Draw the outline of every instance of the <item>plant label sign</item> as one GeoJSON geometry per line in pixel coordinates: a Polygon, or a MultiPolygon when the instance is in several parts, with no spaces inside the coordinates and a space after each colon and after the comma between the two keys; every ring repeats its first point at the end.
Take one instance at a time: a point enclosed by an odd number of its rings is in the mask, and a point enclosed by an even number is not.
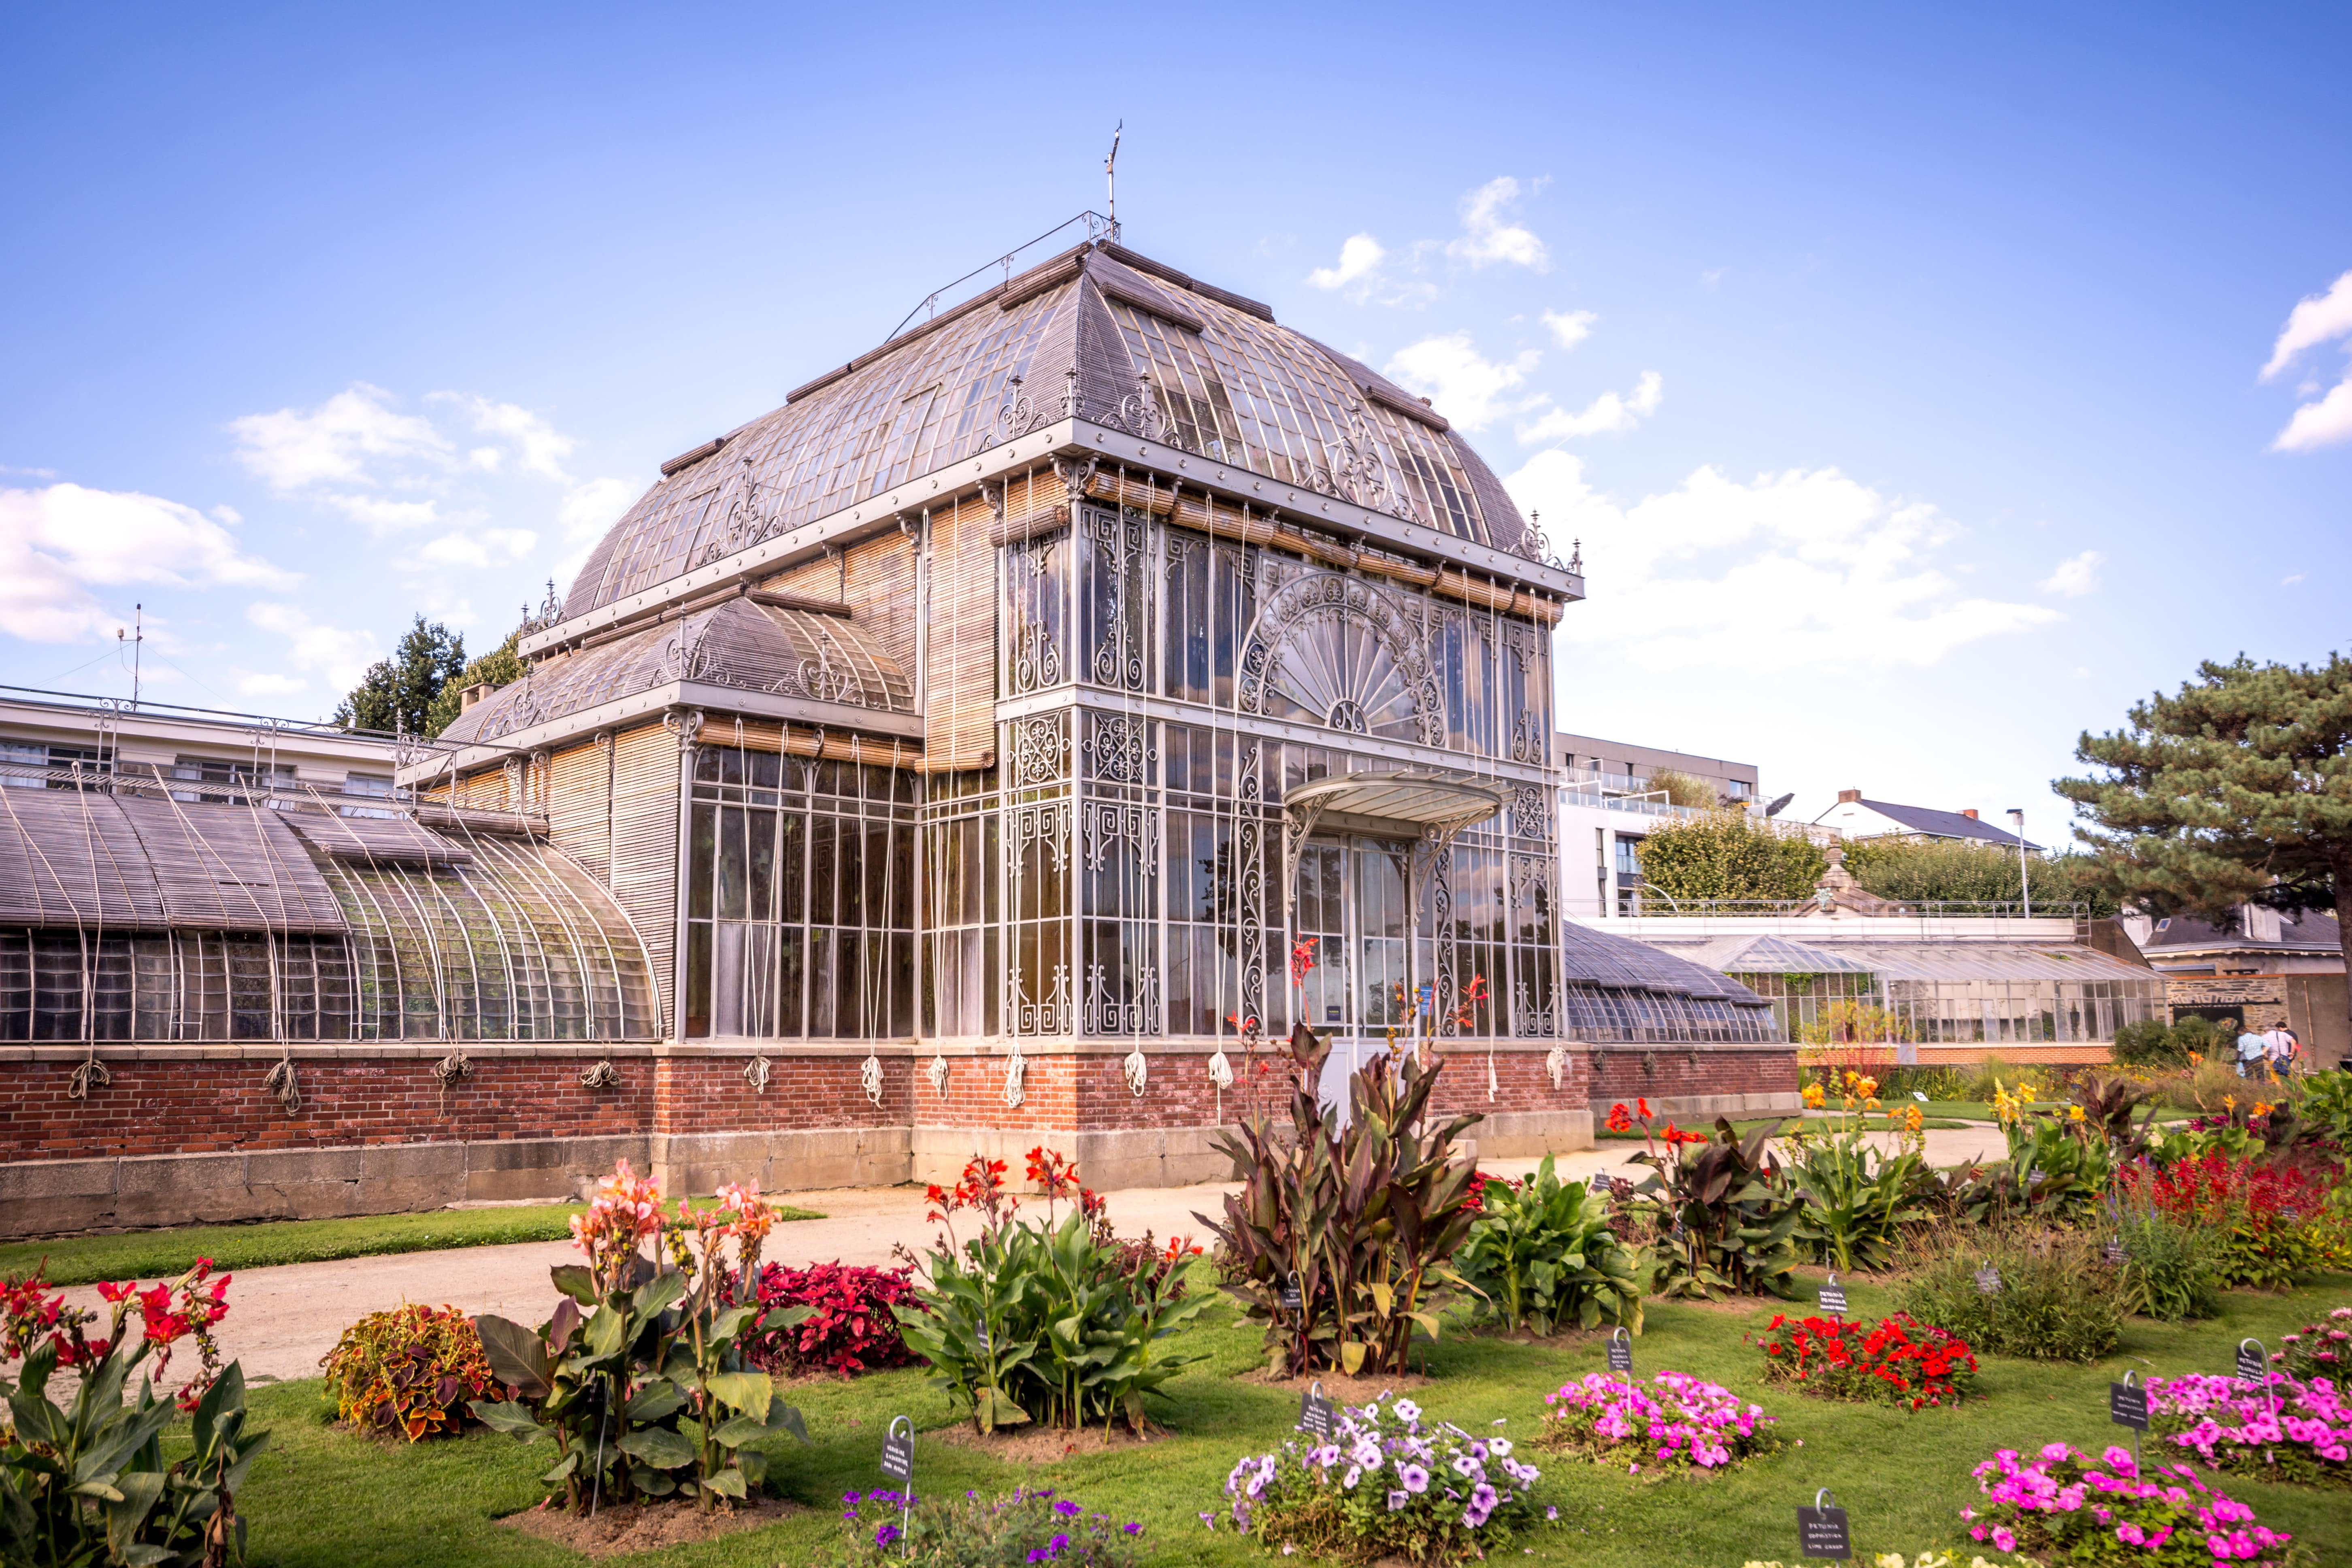
{"type": "Polygon", "coordinates": [[[2104,1254],[2105,1262],[2111,1265],[2120,1265],[2126,1261],[2126,1251],[2120,1237],[2113,1237],[2105,1243],[2104,1254]]]}
{"type": "Polygon", "coordinates": [[[1293,1312],[1300,1311],[1303,1307],[1303,1297],[1297,1283],[1293,1279],[1283,1286],[1278,1300],[1283,1310],[1293,1312]]]}
{"type": "Polygon", "coordinates": [[[1297,1427],[1313,1436],[1328,1438],[1336,1431],[1337,1415],[1333,1403],[1316,1391],[1321,1386],[1318,1384],[1302,1396],[1297,1427]]]}
{"type": "Polygon", "coordinates": [[[1610,1372],[1630,1373],[1633,1370],[1630,1337],[1621,1332],[1611,1335],[1606,1347],[1607,1366],[1610,1372]]]}
{"type": "Polygon", "coordinates": [[[2267,1374],[2267,1358],[2259,1341],[2248,1340],[2239,1346],[2235,1354],[2235,1370],[2237,1377],[2242,1380],[2262,1381],[2267,1374]]]}
{"type": "Polygon", "coordinates": [[[1821,1286],[1818,1294],[1818,1306],[1822,1312],[1843,1317],[1850,1310],[1844,1286],[1832,1279],[1821,1286]]]}
{"type": "Polygon", "coordinates": [[[1590,1188],[1594,1194],[1605,1197],[1611,1195],[1612,1189],[1612,1180],[1605,1173],[1596,1172],[1590,1179],[1590,1188]]]}
{"type": "Polygon", "coordinates": [[[1850,1560],[1852,1552],[1847,1510],[1834,1506],[1814,1507],[1800,1506],[1797,1510],[1801,1556],[1850,1560]]]}
{"type": "Polygon", "coordinates": [[[910,1491],[914,1463],[914,1438],[910,1423],[894,1419],[882,1445],[879,1466],[880,1473],[887,1479],[899,1483],[910,1491]]]}
{"type": "Polygon", "coordinates": [[[2003,1292],[2003,1281],[1997,1268],[1989,1265],[1974,1275],[1976,1288],[1979,1294],[1987,1296],[1997,1296],[2003,1292]]]}
{"type": "Polygon", "coordinates": [[[2145,1387],[2124,1383],[2110,1383],[2110,1424],[2127,1427],[2144,1434],[2150,1426],[2147,1395],[2145,1387]]]}

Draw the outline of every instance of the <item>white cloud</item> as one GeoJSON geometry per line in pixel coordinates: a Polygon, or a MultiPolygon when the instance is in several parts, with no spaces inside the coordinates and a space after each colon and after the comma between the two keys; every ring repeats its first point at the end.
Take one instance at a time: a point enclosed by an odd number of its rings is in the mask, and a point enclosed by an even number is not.
{"type": "Polygon", "coordinates": [[[2273,379],[2304,350],[2338,337],[2352,336],[2352,269],[2340,276],[2325,294],[2306,297],[2295,305],[2274,343],[2273,355],[2261,373],[2263,380],[2273,379]]]}
{"type": "Polygon", "coordinates": [[[1504,395],[1523,385],[1541,358],[1539,351],[1527,350],[1507,363],[1489,362],[1477,353],[1468,332],[1454,333],[1424,339],[1399,352],[1386,365],[1384,373],[1414,393],[1430,397],[1433,406],[1450,421],[1466,430],[1475,430],[1518,406],[1504,395]]]}
{"type": "Polygon", "coordinates": [[[242,416],[230,422],[241,463],[276,489],[284,493],[325,481],[366,481],[371,460],[445,460],[450,445],[427,419],[395,412],[388,404],[391,394],[364,383],[356,383],[308,413],[291,408],[242,416]]]}
{"type": "Polygon", "coordinates": [[[309,689],[309,683],[301,679],[280,673],[241,673],[235,681],[240,695],[247,698],[263,699],[299,694],[309,689]]]}
{"type": "Polygon", "coordinates": [[[443,521],[436,500],[394,500],[374,496],[329,492],[318,498],[325,504],[368,527],[373,532],[381,535],[410,528],[436,525],[443,521]]]}
{"type": "Polygon", "coordinates": [[[1582,436],[1627,432],[1657,409],[1663,398],[1662,377],[1656,372],[1643,372],[1632,396],[1623,398],[1614,392],[1602,394],[1579,414],[1553,407],[1530,423],[1520,426],[1517,433],[1520,442],[1557,441],[1582,436]]]}
{"type": "Polygon", "coordinates": [[[286,663],[293,668],[320,675],[332,689],[346,689],[357,684],[379,656],[374,636],[364,629],[345,630],[319,624],[297,605],[257,602],[247,607],[247,619],[260,629],[279,634],[289,639],[286,663]]]}
{"type": "Polygon", "coordinates": [[[536,545],[538,536],[530,530],[492,529],[453,533],[430,541],[413,552],[404,564],[436,567],[488,567],[497,560],[520,560],[536,545]]]}
{"type": "Polygon", "coordinates": [[[2306,574],[2299,573],[2288,575],[2282,579],[2281,586],[2291,586],[2305,581],[2306,574]]]}
{"type": "Polygon", "coordinates": [[[1597,320],[1596,312],[1589,310],[1557,312],[1546,309],[1538,318],[1550,331],[1556,342],[1564,350],[1572,350],[1590,336],[1592,325],[1597,320]]]}
{"type": "Polygon", "coordinates": [[[1542,270],[1548,262],[1544,244],[1528,229],[1505,220],[1504,210],[1517,200],[1519,187],[1516,179],[1505,174],[1467,195],[1462,201],[1463,235],[1446,245],[1446,253],[1478,268],[1499,261],[1542,270]]]}
{"type": "Polygon", "coordinates": [[[2098,572],[2105,557],[2097,550],[2085,550],[2059,563],[2049,576],[2038,584],[2042,591],[2069,597],[2081,597],[2095,590],[2098,585],[2098,572]]]}
{"type": "Polygon", "coordinates": [[[1936,663],[1969,644],[2063,619],[2049,607],[1965,595],[1935,558],[1958,531],[1929,504],[1892,500],[1832,468],[1764,474],[1745,484],[1702,467],[1673,490],[1626,503],[1592,489],[1579,457],[1556,450],[1540,454],[1505,482],[1523,508],[1540,511],[1545,532],[1558,544],[1580,537],[1592,597],[1561,623],[1563,638],[1608,647],[1644,669],[1780,670],[1936,663]]]}
{"type": "Polygon", "coordinates": [[[627,510],[641,492],[639,485],[615,478],[599,478],[571,487],[558,508],[557,516],[569,540],[598,537],[627,510]]]}
{"type": "Polygon", "coordinates": [[[2305,450],[2352,439],[2352,373],[2347,378],[2329,390],[2323,399],[2298,406],[2286,427],[2273,443],[2273,451],[2305,450]]]}
{"type": "Polygon", "coordinates": [[[62,641],[111,635],[121,616],[102,606],[90,589],[148,584],[191,587],[238,584],[289,588],[299,578],[240,552],[225,525],[188,506],[136,492],[109,492],[64,482],[39,489],[0,489],[0,630],[31,641],[62,641]]]}
{"type": "MultiPolygon", "coordinates": [[[[570,481],[564,464],[578,445],[573,438],[561,434],[542,417],[517,405],[468,395],[444,392],[430,395],[427,401],[455,405],[467,416],[475,434],[501,437],[512,445],[520,469],[562,484],[570,481]]],[[[479,448],[469,455],[479,466],[490,468],[498,468],[497,448],[479,448]]]]}
{"type": "Polygon", "coordinates": [[[1370,233],[1361,233],[1347,238],[1342,245],[1338,266],[1334,268],[1318,268],[1310,272],[1307,280],[1311,286],[1326,289],[1337,289],[1373,276],[1385,257],[1385,251],[1370,233]]]}

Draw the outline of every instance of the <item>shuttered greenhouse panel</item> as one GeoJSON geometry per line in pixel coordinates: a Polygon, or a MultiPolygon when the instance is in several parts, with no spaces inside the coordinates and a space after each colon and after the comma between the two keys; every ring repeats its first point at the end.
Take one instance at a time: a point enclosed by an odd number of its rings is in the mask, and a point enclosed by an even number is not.
{"type": "Polygon", "coordinates": [[[677,740],[662,723],[654,722],[618,732],[614,740],[612,858],[610,883],[615,900],[627,911],[645,944],[658,999],[657,1023],[664,1035],[669,1034],[674,943],[676,939],[680,771],[677,740]]]}
{"type": "Polygon", "coordinates": [[[597,879],[609,885],[613,833],[611,759],[607,749],[591,738],[555,752],[549,761],[546,795],[549,840],[597,879]]]}
{"type": "MultiPolygon", "coordinates": [[[[992,759],[998,657],[996,644],[996,549],[989,540],[992,510],[982,501],[961,501],[952,508],[933,512],[929,591],[925,766],[932,772],[982,767],[992,759]]],[[[1007,513],[1014,507],[1011,492],[1026,479],[1007,484],[1007,513]]]]}

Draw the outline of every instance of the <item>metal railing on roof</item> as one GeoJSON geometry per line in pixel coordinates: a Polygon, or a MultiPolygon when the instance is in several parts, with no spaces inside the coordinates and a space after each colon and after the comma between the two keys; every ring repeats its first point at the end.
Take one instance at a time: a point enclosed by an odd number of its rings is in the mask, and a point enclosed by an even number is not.
{"type": "Polygon", "coordinates": [[[261,805],[278,812],[415,817],[429,826],[494,833],[546,835],[548,819],[543,812],[455,805],[401,787],[335,791],[282,775],[257,774],[236,767],[225,775],[150,763],[111,761],[50,766],[0,762],[0,788],[45,788],[173,800],[182,803],[261,805]]]}
{"type": "Polygon", "coordinates": [[[1000,272],[999,282],[1010,281],[1015,260],[1021,254],[1077,225],[1084,224],[1087,241],[1103,236],[1117,240],[1119,227],[1112,219],[1088,209],[975,268],[927,295],[885,338],[885,343],[898,338],[919,316],[933,317],[952,291],[991,271],[1000,272]]]}
{"type": "MultiPolygon", "coordinates": [[[[1889,900],[1886,910],[1864,919],[2002,919],[2014,918],[2087,920],[2091,907],[2085,902],[2045,901],[2035,898],[2028,916],[2025,905],[2014,900],[1889,900]]],[[[1641,918],[1692,918],[1708,916],[1790,916],[1817,913],[1821,908],[1816,900],[1679,900],[1664,910],[1652,905],[1643,899],[1641,918]]]]}

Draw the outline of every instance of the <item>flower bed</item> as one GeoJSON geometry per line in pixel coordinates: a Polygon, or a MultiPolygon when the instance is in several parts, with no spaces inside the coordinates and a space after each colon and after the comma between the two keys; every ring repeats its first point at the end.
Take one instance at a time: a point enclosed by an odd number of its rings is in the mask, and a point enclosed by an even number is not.
{"type": "Polygon", "coordinates": [[[1748,1336],[1763,1352],[1767,1379],[1793,1382],[1806,1392],[1827,1397],[1887,1403],[1912,1410],[1955,1405],[1971,1393],[1979,1363],[1964,1340],[1898,1312],[1873,1326],[1862,1321],[1835,1318],[1775,1316],[1763,1337],[1748,1336]]]}
{"type": "Polygon", "coordinates": [[[2167,1443],[2197,1456],[2208,1465],[2268,1480],[2342,1485],[2352,1478],[2352,1407],[2331,1381],[2323,1377],[2305,1383],[2273,1371],[2259,1381],[2199,1374],[2148,1382],[2149,1410],[2155,1428],[2167,1443]]]}
{"type": "Polygon", "coordinates": [[[1717,1470],[1778,1447],[1769,1429],[1777,1420],[1754,1404],[1744,1405],[1724,1387],[1675,1371],[1660,1372],[1646,1387],[1597,1373],[1547,1395],[1540,1444],[1546,1448],[1598,1462],[1627,1462],[1630,1473],[1660,1475],[1717,1470]]]}
{"type": "Polygon", "coordinates": [[[762,1310],[806,1306],[812,1310],[797,1325],[762,1331],[746,1339],[746,1353],[753,1363],[774,1374],[823,1370],[847,1376],[873,1369],[906,1365],[913,1360],[892,1309],[902,1304],[914,1308],[911,1268],[884,1269],[834,1262],[793,1268],[771,1262],[760,1274],[757,1295],[762,1310]]]}
{"type": "Polygon", "coordinates": [[[1021,1489],[1006,1496],[982,1500],[976,1492],[919,1499],[908,1513],[903,1493],[888,1489],[844,1494],[842,1520],[847,1540],[836,1562],[865,1568],[911,1563],[936,1568],[995,1568],[998,1564],[1054,1563],[1076,1568],[1131,1568],[1141,1560],[1141,1522],[1118,1523],[1047,1489],[1021,1489]]]}
{"type": "Polygon", "coordinates": [[[2111,1446],[2099,1459],[2053,1442],[2029,1458],[2003,1449],[1974,1470],[1987,1507],[1961,1510],[1975,1541],[2038,1559],[2052,1568],[2126,1563],[2154,1568],[2227,1568],[2231,1564],[2285,1568],[2292,1537],[2260,1526],[2250,1508],[2206,1487],[2189,1466],[2157,1467],[2148,1478],[2137,1474],[2128,1449],[2111,1446]]]}
{"type": "MultiPolygon", "coordinates": [[[[1394,1554],[1423,1563],[1485,1555],[1534,1517],[1529,1493],[1541,1472],[1517,1459],[1507,1437],[1476,1437],[1449,1424],[1423,1425],[1418,1406],[1402,1398],[1344,1410],[1328,1441],[1293,1437],[1273,1452],[1243,1457],[1227,1478],[1228,1516],[1236,1531],[1255,1535],[1267,1548],[1362,1563],[1394,1554]]],[[[1202,1521],[1213,1530],[1220,1515],[1204,1511],[1202,1521]]]]}
{"type": "Polygon", "coordinates": [[[2341,1385],[2347,1368],[2352,1368],[2352,1306],[2332,1310],[2326,1321],[2305,1325],[2299,1332],[2280,1336],[2281,1349],[2271,1355],[2271,1363],[2296,1379],[2325,1377],[2341,1385]]]}
{"type": "Polygon", "coordinates": [[[454,1435],[468,1422],[467,1401],[499,1398],[501,1393],[472,1321],[457,1308],[411,1304],[367,1315],[349,1327],[320,1363],[339,1416],[362,1429],[383,1435],[399,1434],[412,1442],[434,1436],[454,1435]]]}

